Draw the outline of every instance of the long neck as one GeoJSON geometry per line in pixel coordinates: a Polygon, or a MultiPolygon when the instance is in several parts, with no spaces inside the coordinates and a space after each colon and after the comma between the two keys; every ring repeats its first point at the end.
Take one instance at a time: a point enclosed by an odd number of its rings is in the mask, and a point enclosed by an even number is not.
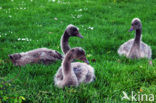
{"type": "Polygon", "coordinates": [[[131,58],[139,58],[140,56],[140,48],[141,34],[141,29],[137,29],[139,30],[136,30],[136,33],[134,41],[128,56],[131,58]]]}
{"type": "Polygon", "coordinates": [[[140,45],[141,38],[141,34],[142,30],[141,29],[137,29],[136,32],[135,39],[134,40],[134,44],[140,45]]]}
{"type": "Polygon", "coordinates": [[[65,57],[62,65],[63,65],[63,75],[66,76],[70,76],[72,72],[71,65],[72,60],[73,61],[72,55],[69,53],[67,53],[65,57]]]}
{"type": "Polygon", "coordinates": [[[69,37],[70,37],[66,31],[65,30],[64,34],[61,39],[61,48],[63,53],[66,54],[70,49],[70,45],[69,47],[68,41],[69,37]]]}

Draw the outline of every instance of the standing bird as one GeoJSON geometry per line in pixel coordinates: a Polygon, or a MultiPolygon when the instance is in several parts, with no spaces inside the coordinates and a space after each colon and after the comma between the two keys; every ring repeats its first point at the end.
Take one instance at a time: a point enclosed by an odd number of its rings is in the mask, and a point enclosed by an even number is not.
{"type": "Polygon", "coordinates": [[[131,39],[123,44],[122,44],[118,50],[118,54],[121,55],[123,55],[127,57],[128,58],[133,58],[131,59],[138,58],[146,58],[151,59],[152,52],[150,46],[149,46],[142,41],[141,39],[142,27],[141,20],[138,18],[134,18],[132,21],[131,25],[132,23],[132,25],[129,31],[133,31],[134,30],[136,31],[135,38],[133,39],[131,39]]]}
{"type": "Polygon", "coordinates": [[[62,62],[62,66],[60,67],[55,75],[54,80],[56,86],[60,88],[64,88],[66,86],[77,86],[82,83],[89,83],[94,81],[95,79],[94,68],[87,64],[89,64],[89,63],[87,59],[86,60],[85,52],[82,48],[78,47],[74,48],[68,51],[65,56],[64,60],[62,62]],[[71,63],[73,60],[74,59],[82,60],[83,61],[87,63],[83,63],[77,62],[71,63]]]}
{"type": "MultiPolygon", "coordinates": [[[[27,64],[34,63],[38,63],[49,64],[54,62],[58,60],[62,60],[63,56],[63,55],[54,50],[46,48],[40,48],[32,50],[25,52],[12,54],[10,55],[9,56],[13,64],[17,66],[23,66],[27,64]]],[[[78,28],[75,26],[71,24],[69,25],[68,25],[61,39],[61,45],[62,51],[63,51],[65,55],[70,48],[70,46],[68,44],[68,39],[73,36],[83,38],[83,37],[79,32],[78,28]]]]}

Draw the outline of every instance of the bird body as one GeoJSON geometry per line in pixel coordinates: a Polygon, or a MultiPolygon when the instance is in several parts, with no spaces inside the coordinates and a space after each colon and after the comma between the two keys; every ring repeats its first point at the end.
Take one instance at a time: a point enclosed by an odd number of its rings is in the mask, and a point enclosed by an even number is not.
{"type": "Polygon", "coordinates": [[[130,53],[131,47],[133,50],[131,52],[132,54],[134,51],[134,55],[137,54],[139,58],[151,58],[151,54],[152,55],[150,46],[149,46],[142,41],[141,40],[140,47],[137,46],[137,45],[132,48],[132,47],[134,40],[135,39],[131,39],[129,40],[123,44],[122,44],[118,50],[118,53],[121,57],[122,55],[128,57],[132,57],[129,55],[133,55],[131,54],[130,53]],[[145,49],[146,48],[148,49],[145,49]]]}
{"type": "Polygon", "coordinates": [[[11,55],[9,55],[14,65],[19,66],[23,66],[27,64],[34,63],[39,63],[48,64],[55,61],[60,60],[62,59],[62,55],[59,53],[57,51],[45,48],[37,48],[39,49],[35,49],[30,51],[20,53],[16,53],[11,55]]]}

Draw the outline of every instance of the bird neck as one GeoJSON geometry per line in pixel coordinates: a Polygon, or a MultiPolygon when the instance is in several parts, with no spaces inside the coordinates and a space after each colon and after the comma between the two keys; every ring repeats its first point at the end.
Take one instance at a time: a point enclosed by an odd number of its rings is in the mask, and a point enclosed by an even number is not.
{"type": "Polygon", "coordinates": [[[132,58],[136,58],[140,57],[140,49],[141,35],[141,29],[137,29],[136,32],[135,38],[133,44],[129,53],[129,57],[132,58]]]}
{"type": "Polygon", "coordinates": [[[67,31],[65,31],[61,39],[61,48],[63,53],[66,54],[70,49],[70,45],[69,47],[68,41],[70,36],[68,35],[67,31]]]}
{"type": "Polygon", "coordinates": [[[72,55],[69,51],[66,55],[62,64],[63,66],[63,73],[64,77],[70,76],[72,72],[71,65],[71,61],[72,63],[73,59],[72,55]]]}
{"type": "Polygon", "coordinates": [[[141,38],[141,34],[142,30],[141,29],[137,29],[136,32],[135,39],[134,40],[134,44],[136,44],[140,45],[141,38]]]}

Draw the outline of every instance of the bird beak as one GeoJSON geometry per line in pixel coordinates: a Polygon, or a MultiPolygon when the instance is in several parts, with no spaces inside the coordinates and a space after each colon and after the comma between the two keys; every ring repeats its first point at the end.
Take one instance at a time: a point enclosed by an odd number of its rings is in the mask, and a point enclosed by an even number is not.
{"type": "Polygon", "coordinates": [[[88,64],[89,64],[89,62],[86,58],[82,58],[84,59],[80,59],[83,61],[88,64]]]}
{"type": "Polygon", "coordinates": [[[83,36],[79,33],[78,32],[77,37],[83,38],[83,36]]]}
{"type": "Polygon", "coordinates": [[[89,61],[87,60],[86,59],[85,63],[89,64],[89,61]]]}
{"type": "Polygon", "coordinates": [[[129,31],[130,32],[134,30],[133,27],[134,26],[132,26],[129,31]]]}

